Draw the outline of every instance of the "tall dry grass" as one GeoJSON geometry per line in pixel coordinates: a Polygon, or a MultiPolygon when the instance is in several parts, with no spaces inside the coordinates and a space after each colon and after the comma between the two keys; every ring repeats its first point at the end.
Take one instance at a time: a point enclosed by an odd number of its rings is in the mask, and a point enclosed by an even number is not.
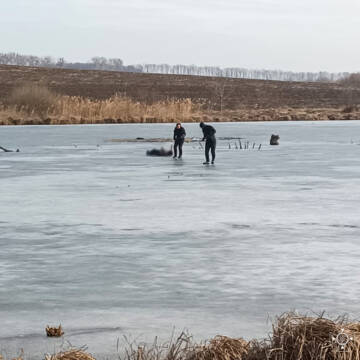
{"type": "Polygon", "coordinates": [[[168,342],[163,343],[159,343],[157,337],[152,344],[138,344],[127,341],[127,344],[122,355],[119,351],[119,360],[244,360],[249,349],[249,343],[241,338],[235,339],[224,336],[217,336],[210,340],[200,344],[195,343],[189,334],[182,332],[177,338],[173,334],[168,342]]]}
{"type": "Polygon", "coordinates": [[[46,354],[45,356],[45,360],[95,360],[95,358],[90,354],[84,351],[87,349],[78,349],[74,348],[68,350],[53,354],[46,354]]]}
{"type": "Polygon", "coordinates": [[[247,356],[246,360],[260,360],[264,359],[275,360],[311,360],[315,359],[322,360],[360,360],[360,322],[349,321],[347,317],[343,316],[333,320],[327,318],[322,314],[315,316],[302,315],[292,312],[282,314],[277,318],[273,325],[273,329],[268,339],[261,341],[254,340],[250,342],[250,350],[247,356]]]}
{"type": "Polygon", "coordinates": [[[148,104],[137,102],[125,97],[115,95],[107,100],[94,100],[87,98],[63,96],[57,100],[53,111],[49,111],[49,116],[73,117],[86,119],[90,121],[95,121],[99,119],[113,119],[119,122],[164,122],[182,120],[182,121],[190,119],[196,112],[200,110],[198,105],[194,104],[190,99],[176,100],[174,99],[148,104]]]}
{"type": "Polygon", "coordinates": [[[29,121],[48,124],[107,123],[152,122],[164,122],[191,121],[201,112],[201,105],[193,102],[189,99],[171,99],[150,104],[134,101],[129,98],[121,96],[117,94],[105,100],[99,100],[74,96],[59,95],[50,90],[45,86],[37,84],[26,84],[19,87],[15,88],[8,98],[0,106],[0,123],[5,124],[11,124],[15,121],[16,124],[27,124],[29,121]]]}
{"type": "Polygon", "coordinates": [[[45,116],[50,112],[55,110],[56,104],[58,100],[58,96],[54,92],[50,90],[45,86],[40,84],[34,83],[28,83],[21,86],[14,88],[11,93],[5,101],[4,105],[8,108],[20,113],[25,113],[28,115],[37,115],[41,117],[45,116]]]}
{"type": "Polygon", "coordinates": [[[350,97],[342,107],[336,108],[262,108],[246,107],[235,110],[227,110],[222,112],[206,110],[204,104],[194,102],[189,99],[172,99],[151,103],[139,102],[117,94],[105,100],[99,100],[81,97],[60,95],[53,92],[43,85],[35,84],[26,84],[15,89],[0,105],[0,125],[26,125],[49,124],[126,123],[194,122],[202,121],[251,121],[330,120],[355,120],[360,119],[360,106],[350,97]]]}
{"type": "Polygon", "coordinates": [[[360,322],[351,322],[344,317],[333,320],[324,317],[323,314],[312,317],[289,312],[278,317],[273,324],[273,329],[268,339],[247,341],[241,338],[231,338],[224,336],[217,336],[201,345],[193,342],[191,337],[183,333],[176,339],[172,337],[168,343],[158,345],[157,341],[149,345],[143,345],[129,344],[125,350],[125,355],[119,360],[360,360],[360,322]]]}
{"type": "MultiPolygon", "coordinates": [[[[200,343],[196,343],[191,336],[183,332],[176,338],[173,333],[168,342],[160,343],[156,337],[152,344],[132,342],[125,337],[125,346],[120,348],[120,341],[117,345],[118,360],[360,360],[360,322],[349,321],[346,317],[340,317],[336,319],[328,319],[322,314],[315,316],[302,315],[292,312],[287,312],[275,319],[272,331],[267,339],[246,341],[242,338],[232,338],[225,336],[217,336],[207,341],[200,343]]],[[[96,360],[91,355],[85,352],[86,348],[78,349],[71,348],[65,351],[46,356],[44,360],[96,360]]],[[[22,353],[17,360],[23,360],[23,353],[22,353]]],[[[0,350],[0,359],[2,358],[0,350]]]]}

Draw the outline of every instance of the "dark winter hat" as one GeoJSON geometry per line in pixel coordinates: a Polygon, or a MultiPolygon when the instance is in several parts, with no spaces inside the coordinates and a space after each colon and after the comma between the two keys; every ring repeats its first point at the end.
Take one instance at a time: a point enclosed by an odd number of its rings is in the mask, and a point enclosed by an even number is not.
{"type": "Polygon", "coordinates": [[[205,122],[200,122],[199,126],[202,128],[203,128],[205,124],[203,123],[205,122]]]}

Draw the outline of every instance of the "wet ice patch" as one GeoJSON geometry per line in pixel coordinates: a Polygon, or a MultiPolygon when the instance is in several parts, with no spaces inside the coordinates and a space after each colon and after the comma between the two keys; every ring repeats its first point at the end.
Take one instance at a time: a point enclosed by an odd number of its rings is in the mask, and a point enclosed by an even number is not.
{"type": "Polygon", "coordinates": [[[237,229],[250,229],[251,227],[251,225],[245,224],[228,224],[232,227],[230,228],[237,229]]]}
{"type": "Polygon", "coordinates": [[[331,224],[328,226],[336,228],[351,229],[360,229],[360,226],[359,225],[343,224],[331,224]]]}

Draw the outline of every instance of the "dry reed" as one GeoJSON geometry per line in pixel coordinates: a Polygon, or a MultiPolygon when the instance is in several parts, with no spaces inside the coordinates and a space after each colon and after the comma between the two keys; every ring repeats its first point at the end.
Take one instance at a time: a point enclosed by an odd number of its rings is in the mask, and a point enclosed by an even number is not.
{"type": "Polygon", "coordinates": [[[95,358],[90,354],[81,349],[69,349],[71,350],[63,351],[55,354],[49,355],[48,353],[45,357],[45,360],[95,360],[95,358]]]}
{"type": "Polygon", "coordinates": [[[188,357],[188,360],[241,360],[246,359],[249,349],[249,342],[248,342],[241,338],[236,339],[224,336],[216,336],[216,337],[202,345],[195,346],[194,350],[192,355],[188,357]]]}
{"type": "MultiPolygon", "coordinates": [[[[323,314],[316,317],[303,316],[290,312],[278,317],[275,324],[269,341],[262,343],[260,347],[255,344],[259,349],[261,354],[266,354],[266,359],[279,360],[360,360],[360,323],[354,323],[348,322],[346,318],[342,317],[335,320],[331,320],[324,317],[323,314]],[[337,339],[346,338],[348,343],[342,346],[337,339]]],[[[259,359],[259,357],[253,356],[248,359],[259,359]]]]}
{"type": "Polygon", "coordinates": [[[168,342],[162,343],[158,343],[158,338],[155,338],[153,343],[149,345],[145,344],[140,345],[129,341],[125,336],[126,343],[124,355],[119,355],[119,360],[184,360],[188,359],[190,353],[192,354],[194,349],[194,345],[192,343],[192,337],[184,332],[182,332],[176,339],[173,334],[168,342]]]}
{"type": "Polygon", "coordinates": [[[46,333],[48,337],[61,337],[64,333],[64,332],[61,325],[57,326],[59,327],[51,327],[47,326],[46,329],[46,333]]]}
{"type": "Polygon", "coordinates": [[[235,110],[225,110],[220,113],[216,111],[206,111],[202,104],[194,102],[190,99],[171,99],[150,103],[136,101],[118,94],[104,100],[99,100],[75,96],[68,96],[56,94],[43,85],[35,84],[26,84],[14,89],[10,96],[0,104],[0,125],[83,124],[114,123],[159,123],[170,122],[227,121],[270,121],[279,120],[283,121],[302,120],[349,120],[360,119],[360,108],[358,104],[352,104],[339,108],[304,108],[300,109],[290,108],[266,108],[260,109],[252,107],[240,107],[235,110]]]}
{"type": "Polygon", "coordinates": [[[183,333],[177,338],[164,345],[159,345],[156,341],[151,345],[136,346],[132,344],[126,348],[124,360],[360,360],[360,323],[347,321],[344,317],[333,320],[327,319],[322,315],[315,317],[303,316],[290,312],[279,316],[273,325],[273,330],[268,339],[260,340],[252,340],[248,342],[241,338],[236,339],[223,336],[218,336],[202,344],[193,343],[191,337],[183,333]]]}
{"type": "MultiPolygon", "coordinates": [[[[224,336],[217,336],[210,340],[200,344],[196,344],[190,335],[183,332],[176,338],[173,334],[168,342],[159,344],[157,337],[152,344],[138,344],[131,342],[125,337],[126,343],[124,350],[120,352],[118,343],[118,360],[125,360],[360,360],[360,322],[349,322],[346,317],[340,317],[334,320],[325,318],[323,314],[313,317],[300,315],[290,311],[278,317],[274,323],[272,331],[268,339],[247,341],[241,338],[232,338],[224,336]]],[[[72,349],[51,355],[46,355],[45,360],[96,360],[87,352],[83,349],[72,349]]],[[[20,355],[16,360],[22,360],[24,355],[20,355]]]]}
{"type": "Polygon", "coordinates": [[[58,116],[68,118],[74,117],[80,119],[86,119],[89,121],[95,121],[99,119],[111,119],[115,122],[158,122],[181,121],[191,118],[198,108],[190,99],[176,100],[170,100],[162,101],[151,104],[136,102],[128,98],[125,98],[115,94],[113,97],[105,100],[94,100],[87,98],[62,96],[57,101],[53,111],[48,113],[49,116],[58,116]]]}
{"type": "Polygon", "coordinates": [[[127,342],[124,358],[121,360],[240,360],[244,359],[249,349],[249,343],[241,338],[237,339],[233,339],[225,336],[217,336],[211,340],[201,344],[196,344],[192,341],[192,337],[183,332],[177,338],[171,337],[171,341],[159,345],[157,337],[151,345],[139,345],[127,342]]]}
{"type": "Polygon", "coordinates": [[[24,360],[24,350],[22,349],[21,348],[20,355],[16,356],[18,357],[12,358],[12,360],[24,360]]]}
{"type": "Polygon", "coordinates": [[[100,123],[159,122],[164,122],[191,121],[201,108],[200,104],[196,104],[189,99],[170,99],[149,104],[135,101],[117,94],[105,100],[99,100],[74,96],[57,95],[45,86],[37,84],[26,84],[14,89],[10,95],[0,107],[1,123],[6,125],[19,124],[59,124],[100,123]]]}
{"type": "Polygon", "coordinates": [[[58,96],[53,92],[43,85],[35,83],[28,83],[21,86],[14,88],[8,98],[6,99],[5,104],[10,107],[21,113],[25,113],[29,115],[37,114],[41,117],[43,117],[48,113],[54,110],[55,105],[57,101],[58,96]]]}

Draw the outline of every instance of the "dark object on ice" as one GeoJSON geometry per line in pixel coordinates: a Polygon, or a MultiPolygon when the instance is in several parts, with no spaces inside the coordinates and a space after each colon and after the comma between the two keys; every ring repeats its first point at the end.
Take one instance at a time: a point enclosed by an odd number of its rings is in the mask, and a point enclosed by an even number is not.
{"type": "Polygon", "coordinates": [[[58,326],[60,327],[53,327],[47,326],[46,329],[46,333],[48,337],[61,337],[64,333],[64,332],[61,325],[58,326]]]}
{"type": "Polygon", "coordinates": [[[277,135],[272,134],[271,137],[270,141],[270,145],[279,145],[279,141],[280,137],[281,136],[277,135]]]}
{"type": "Polygon", "coordinates": [[[136,140],[144,140],[144,138],[142,137],[137,137],[136,140]]]}
{"type": "Polygon", "coordinates": [[[172,156],[173,154],[172,148],[169,150],[167,150],[162,147],[163,148],[157,149],[148,150],[146,153],[147,156],[172,156]]]}
{"type": "MultiPolygon", "coordinates": [[[[12,150],[6,149],[0,146],[0,150],[3,150],[5,152],[15,152],[12,150]]],[[[17,148],[16,152],[20,152],[19,148],[18,150],[17,148]]]]}

